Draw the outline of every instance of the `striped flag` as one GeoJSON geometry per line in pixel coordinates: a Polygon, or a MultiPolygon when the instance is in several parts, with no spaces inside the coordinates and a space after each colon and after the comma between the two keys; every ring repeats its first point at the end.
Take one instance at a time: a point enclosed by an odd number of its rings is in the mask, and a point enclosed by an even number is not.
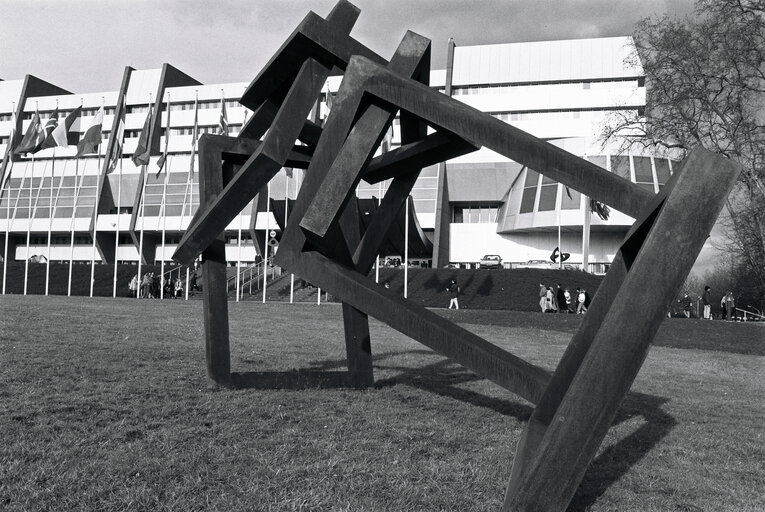
{"type": "Polygon", "coordinates": [[[69,137],[76,138],[79,131],[79,121],[82,108],[83,107],[79,106],[66,116],[63,124],[58,124],[56,119],[54,127],[39,149],[44,149],[52,147],[69,147],[69,137]]]}
{"type": "Polygon", "coordinates": [[[196,150],[198,135],[198,99],[199,98],[195,97],[194,108],[195,113],[194,116],[194,122],[192,136],[192,146],[190,164],[188,180],[193,180],[194,171],[195,165],[195,160],[196,150]]]}
{"type": "Polygon", "coordinates": [[[163,153],[157,161],[158,170],[155,177],[159,177],[163,169],[167,159],[168,153],[169,144],[170,126],[170,118],[171,106],[169,92],[167,96],[166,111],[166,125],[164,137],[164,146],[163,153]]]}
{"type": "Polygon", "coordinates": [[[14,151],[14,154],[34,153],[45,140],[45,134],[38,111],[35,108],[35,112],[31,122],[24,136],[19,144],[14,151]]]}
{"type": "Polygon", "coordinates": [[[151,133],[152,117],[153,111],[151,102],[149,105],[149,110],[146,118],[134,153],[132,157],[132,160],[135,166],[149,165],[150,157],[151,133]]]}
{"type": "Polygon", "coordinates": [[[102,128],[104,113],[104,108],[102,105],[96,114],[90,126],[85,133],[81,140],[77,144],[78,149],[76,157],[79,157],[85,154],[88,154],[96,152],[102,140],[102,128]]]}
{"type": "Polygon", "coordinates": [[[219,134],[228,136],[228,123],[226,111],[226,103],[225,99],[222,94],[221,101],[221,108],[219,124],[219,134]]]}
{"type": "MultiPolygon", "coordinates": [[[[109,157],[109,161],[108,172],[113,172],[122,156],[122,150],[125,126],[125,105],[123,100],[122,108],[119,114],[118,123],[113,139],[114,141],[111,154],[109,157]]],[[[119,102],[117,106],[119,109],[119,102]]]]}

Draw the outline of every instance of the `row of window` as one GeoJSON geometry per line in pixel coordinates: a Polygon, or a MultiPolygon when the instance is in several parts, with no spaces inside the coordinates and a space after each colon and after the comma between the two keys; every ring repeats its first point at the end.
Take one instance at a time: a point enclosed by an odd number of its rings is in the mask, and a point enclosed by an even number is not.
{"type": "MultiPolygon", "coordinates": [[[[593,163],[621,177],[631,181],[652,193],[661,189],[671,176],[671,165],[669,160],[662,158],[656,158],[637,156],[595,156],[587,158],[593,163]]],[[[581,195],[575,191],[564,187],[559,189],[559,183],[532,170],[527,170],[524,185],[519,213],[530,213],[536,210],[540,212],[555,210],[558,194],[561,194],[561,209],[580,209],[581,195]]]]}
{"type": "Polygon", "coordinates": [[[513,92],[519,92],[525,89],[532,90],[539,90],[542,88],[551,92],[556,91],[569,91],[578,89],[582,90],[599,89],[612,89],[619,88],[632,89],[645,86],[644,78],[634,79],[561,82],[556,83],[546,82],[536,82],[514,83],[498,84],[466,85],[454,87],[451,94],[456,95],[499,94],[513,92]]]}
{"type": "Polygon", "coordinates": [[[452,206],[452,223],[496,223],[500,204],[494,203],[457,203],[452,206]]]}
{"type": "Polygon", "coordinates": [[[588,119],[599,120],[606,116],[618,113],[623,113],[627,110],[631,110],[635,112],[640,116],[644,115],[644,110],[641,106],[636,108],[615,110],[616,109],[593,109],[559,110],[534,111],[516,112],[499,112],[491,113],[492,116],[505,122],[530,120],[535,121],[556,121],[566,119],[588,119]]]}

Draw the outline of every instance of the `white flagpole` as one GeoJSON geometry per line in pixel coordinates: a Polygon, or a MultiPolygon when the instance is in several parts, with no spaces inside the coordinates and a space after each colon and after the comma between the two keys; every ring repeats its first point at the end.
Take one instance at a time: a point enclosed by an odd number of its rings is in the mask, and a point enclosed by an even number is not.
{"type": "Polygon", "coordinates": [[[11,130],[11,136],[8,142],[8,146],[6,152],[6,156],[10,161],[6,164],[7,172],[7,176],[0,176],[0,198],[2,198],[5,183],[8,182],[6,202],[6,224],[4,244],[3,269],[3,277],[2,294],[5,295],[6,291],[7,265],[10,230],[11,219],[10,206],[10,177],[13,167],[13,160],[12,155],[13,147],[13,143],[16,133],[16,111],[15,102],[12,102],[12,112],[13,126],[11,130]]]}
{"type": "MultiPolygon", "coordinates": [[[[15,203],[11,220],[11,227],[8,231],[12,230],[13,225],[15,222],[17,213],[18,205],[21,194],[21,190],[26,179],[27,175],[27,170],[29,166],[25,165],[24,170],[15,203]]],[[[33,174],[30,178],[30,195],[29,195],[27,208],[31,211],[31,182],[33,178],[33,174]]],[[[3,290],[5,293],[5,286],[6,282],[4,277],[3,290]]],[[[7,251],[8,247],[6,242],[6,255],[5,259],[7,260],[7,251]]],[[[9,183],[9,191],[10,189],[10,181],[9,183]]],[[[7,237],[6,240],[7,243],[7,237]]]]}
{"type": "Polygon", "coordinates": [[[71,296],[72,273],[74,250],[74,232],[75,234],[74,224],[77,206],[82,183],[81,184],[82,178],[79,177],[79,156],[76,156],[75,163],[75,193],[72,208],[72,214],[70,222],[70,258],[68,274],[67,296],[71,296]],[[78,183],[78,177],[80,181],[78,183]]]}
{"type": "Polygon", "coordinates": [[[186,275],[185,294],[185,300],[187,301],[189,297],[189,290],[190,270],[188,266],[187,265],[186,271],[186,275]]]}
{"type": "MultiPolygon", "coordinates": [[[[90,291],[89,295],[92,299],[94,291],[94,271],[96,247],[96,236],[98,212],[98,207],[100,191],[101,170],[100,155],[100,150],[103,143],[102,136],[102,132],[99,136],[99,141],[97,153],[97,179],[96,194],[93,215],[92,250],[91,261],[90,291]]],[[[104,106],[105,100],[102,95],[102,109],[104,106]]]]}
{"type": "Polygon", "coordinates": [[[562,198],[563,190],[562,184],[559,188],[560,190],[560,199],[557,211],[557,231],[558,243],[559,269],[563,269],[563,263],[562,259],[563,249],[561,245],[561,215],[563,196],[562,198]]]}
{"type": "Polygon", "coordinates": [[[165,279],[164,275],[165,261],[166,231],[166,222],[167,216],[166,209],[167,203],[166,199],[167,191],[167,187],[169,179],[169,162],[170,158],[168,155],[168,160],[163,164],[168,167],[165,170],[165,178],[163,186],[163,193],[161,207],[162,228],[161,235],[162,256],[161,261],[161,282],[160,298],[164,300],[164,283],[162,283],[165,279]]]}
{"type": "Polygon", "coordinates": [[[408,294],[408,265],[409,235],[409,209],[408,202],[409,204],[408,197],[405,203],[405,218],[404,241],[404,298],[407,298],[408,294]]]}
{"type": "Polygon", "coordinates": [[[263,286],[263,291],[262,302],[266,304],[267,275],[268,263],[269,241],[270,217],[270,181],[267,186],[266,215],[266,226],[264,240],[264,254],[263,263],[264,267],[263,286]]]}
{"type": "MultiPolygon", "coordinates": [[[[163,185],[163,191],[160,209],[161,223],[162,221],[161,240],[162,252],[160,276],[160,299],[164,299],[165,277],[164,273],[165,263],[166,237],[166,223],[167,215],[166,211],[167,201],[167,187],[169,180],[170,156],[168,151],[168,144],[170,132],[170,116],[171,104],[169,91],[167,91],[166,110],[165,136],[163,156],[164,160],[163,167],[160,171],[165,170],[165,177],[163,185]]],[[[171,294],[174,293],[174,287],[171,279],[171,294]]]]}
{"type": "MultiPolygon", "coordinates": [[[[285,170],[285,197],[284,220],[284,227],[282,235],[286,229],[288,216],[288,206],[289,186],[289,182],[292,178],[287,175],[285,170]]],[[[291,274],[291,287],[294,280],[294,274],[291,274]]],[[[292,296],[292,288],[291,290],[291,298],[292,296]]]]}
{"type": "MultiPolygon", "coordinates": [[[[379,284],[379,267],[380,259],[379,254],[376,255],[375,270],[375,282],[379,284]]],[[[378,208],[381,203],[382,191],[382,182],[378,182],[378,208]]]]}
{"type": "MultiPolygon", "coordinates": [[[[4,181],[8,182],[6,202],[6,224],[4,245],[3,268],[3,277],[2,294],[5,295],[6,291],[7,266],[9,242],[11,218],[10,197],[10,176],[13,166],[13,161],[9,150],[8,154],[10,159],[10,166],[8,169],[8,179],[4,181]]],[[[4,187],[0,187],[0,198],[2,198],[2,193],[4,187]]],[[[12,137],[8,144],[11,145],[13,141],[13,136],[14,132],[12,132],[12,137]]],[[[4,185],[4,183],[0,183],[0,185],[4,185]]]]}
{"type": "Polygon", "coordinates": [[[316,289],[318,290],[317,300],[317,305],[320,305],[321,303],[321,296],[322,292],[320,287],[316,289]]]}
{"type": "MultiPolygon", "coordinates": [[[[114,257],[115,261],[114,265],[113,282],[113,298],[117,298],[116,297],[118,266],[118,255],[119,243],[120,225],[121,193],[121,186],[123,174],[122,156],[122,148],[120,148],[118,182],[117,193],[117,217],[115,225],[115,246],[114,257]]],[[[139,274],[138,285],[140,288],[140,276],[139,274]]],[[[137,288],[136,292],[138,292],[137,288]]]]}
{"type": "Polygon", "coordinates": [[[30,203],[27,227],[26,248],[24,283],[23,295],[27,295],[28,275],[28,268],[30,256],[29,257],[30,248],[31,226],[35,214],[44,177],[44,170],[39,184],[34,204],[33,207],[31,203],[32,191],[32,186],[34,179],[34,166],[35,160],[34,153],[32,153],[32,177],[30,180],[30,203]]]}
{"type": "MultiPolygon", "coordinates": [[[[138,219],[141,223],[139,236],[138,263],[138,275],[141,276],[142,261],[143,253],[142,253],[144,237],[144,225],[145,203],[145,196],[146,184],[148,180],[147,165],[142,165],[142,169],[143,181],[140,199],[140,205],[139,209],[140,215],[138,219]]],[[[140,293],[136,293],[136,298],[140,298],[140,293]]]]}
{"type": "Polygon", "coordinates": [[[241,283],[240,274],[241,260],[241,256],[242,228],[242,216],[241,211],[239,215],[238,238],[238,251],[236,269],[236,302],[240,302],[241,283]]]}
{"type": "MultiPolygon", "coordinates": [[[[51,250],[51,236],[54,205],[53,190],[53,183],[55,172],[55,157],[56,149],[54,146],[53,153],[51,171],[50,191],[50,195],[48,203],[49,219],[47,237],[47,257],[46,266],[45,289],[45,296],[48,296],[49,292],[49,277],[51,250]]],[[[62,174],[62,180],[63,178],[63,172],[62,174]]]]}

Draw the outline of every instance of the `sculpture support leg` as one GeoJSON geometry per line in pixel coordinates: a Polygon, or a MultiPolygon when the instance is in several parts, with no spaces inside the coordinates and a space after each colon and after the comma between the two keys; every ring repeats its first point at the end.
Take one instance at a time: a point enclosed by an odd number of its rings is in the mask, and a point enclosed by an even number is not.
{"type": "Polygon", "coordinates": [[[544,510],[552,512],[565,510],[612,422],[623,398],[630,388],[647,354],[654,336],[671,302],[687,276],[741,169],[723,157],[704,151],[695,151],[687,160],[681,174],[652,222],[653,215],[629,235],[621,250],[628,272],[603,321],[540,442],[533,459],[524,463],[521,472],[511,484],[503,506],[504,511],[544,510]],[[640,304],[640,314],[635,314],[635,304],[640,304]]]}

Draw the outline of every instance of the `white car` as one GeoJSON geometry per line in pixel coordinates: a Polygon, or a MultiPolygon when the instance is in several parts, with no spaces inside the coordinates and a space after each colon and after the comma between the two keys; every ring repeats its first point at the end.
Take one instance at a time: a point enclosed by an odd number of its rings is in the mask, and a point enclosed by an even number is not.
{"type": "Polygon", "coordinates": [[[486,255],[479,261],[479,268],[484,269],[502,269],[502,258],[498,255],[486,255]]]}

